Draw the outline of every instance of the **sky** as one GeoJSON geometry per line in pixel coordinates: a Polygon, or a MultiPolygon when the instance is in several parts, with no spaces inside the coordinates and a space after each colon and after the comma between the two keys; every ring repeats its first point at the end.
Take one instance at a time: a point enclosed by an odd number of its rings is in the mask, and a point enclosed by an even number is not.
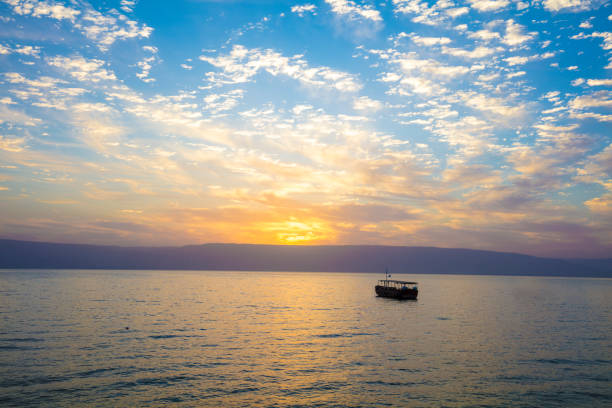
{"type": "Polygon", "coordinates": [[[0,238],[92,244],[164,246],[209,243],[398,245],[467,248],[559,257],[611,257],[612,249],[612,5],[599,0],[500,0],[274,1],[270,0],[76,1],[0,0],[0,238]]]}

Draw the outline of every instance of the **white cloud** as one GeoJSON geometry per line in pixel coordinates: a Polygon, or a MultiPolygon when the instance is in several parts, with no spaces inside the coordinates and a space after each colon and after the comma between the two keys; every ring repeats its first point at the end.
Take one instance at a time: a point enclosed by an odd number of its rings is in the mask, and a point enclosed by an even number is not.
{"type": "Polygon", "coordinates": [[[144,82],[147,83],[154,82],[155,80],[154,78],[150,78],[149,75],[154,63],[158,62],[159,58],[155,55],[157,52],[157,47],[146,46],[142,48],[154,54],[153,55],[146,57],[142,60],[137,63],[137,65],[142,71],[135,75],[144,82]]]}
{"type": "Polygon", "coordinates": [[[497,52],[499,50],[482,46],[479,46],[474,49],[470,51],[464,49],[458,48],[443,47],[442,50],[443,53],[459,57],[470,59],[480,59],[491,55],[497,52]]]}
{"type": "Polygon", "coordinates": [[[88,82],[113,81],[117,79],[114,73],[103,68],[106,62],[96,59],[87,59],[81,56],[67,57],[58,56],[47,59],[49,65],[57,67],[67,72],[79,81],[88,82]]]}
{"type": "Polygon", "coordinates": [[[109,106],[101,103],[76,103],[70,108],[77,112],[95,112],[106,113],[111,111],[113,109],[109,106]]]}
{"type": "Polygon", "coordinates": [[[425,77],[409,76],[405,76],[400,81],[398,86],[394,86],[389,90],[389,94],[396,94],[404,96],[411,95],[412,93],[424,95],[434,95],[446,91],[438,85],[425,77]]]}
{"type": "MultiPolygon", "coordinates": [[[[417,72],[438,78],[439,79],[448,80],[460,75],[464,75],[470,71],[470,68],[460,65],[452,66],[444,65],[433,59],[419,59],[415,53],[399,54],[389,59],[389,64],[394,64],[400,69],[403,74],[412,75],[417,72]]],[[[392,82],[400,80],[402,77],[396,73],[385,73],[381,80],[384,82],[392,82]]]]}
{"type": "Polygon", "coordinates": [[[490,82],[488,81],[493,81],[499,78],[500,76],[500,74],[496,72],[489,74],[482,74],[477,78],[481,81],[490,82]]]}
{"type": "Polygon", "coordinates": [[[128,12],[128,13],[133,11],[133,9],[137,2],[137,0],[121,0],[121,9],[126,12],[128,12]]]}
{"type": "MultiPolygon", "coordinates": [[[[0,149],[8,152],[15,153],[25,150],[25,142],[26,142],[25,138],[10,138],[4,137],[0,135],[0,149]]],[[[1,110],[0,113],[1,115],[1,110]]]]}
{"type": "Polygon", "coordinates": [[[551,91],[542,96],[544,99],[548,99],[550,101],[554,101],[559,100],[560,91],[551,91]]]}
{"type": "Polygon", "coordinates": [[[11,109],[6,105],[0,105],[0,124],[6,123],[23,125],[30,126],[37,126],[42,123],[41,119],[35,118],[30,116],[23,112],[11,109]]]}
{"type": "MultiPolygon", "coordinates": [[[[57,3],[53,3],[41,0],[2,0],[12,6],[13,12],[22,15],[37,17],[46,17],[61,20],[68,20],[89,39],[95,42],[100,49],[106,51],[115,41],[133,38],[148,38],[153,30],[145,24],[140,24],[115,10],[103,14],[90,7],[82,11],[57,3]]],[[[128,8],[136,2],[126,1],[123,5],[128,8]]]]}
{"type": "Polygon", "coordinates": [[[593,32],[590,36],[590,37],[597,38],[602,38],[603,40],[602,49],[607,50],[612,50],[612,32],[593,32]]]}
{"type": "Polygon", "coordinates": [[[502,41],[506,44],[512,46],[519,45],[530,40],[534,37],[535,33],[523,33],[523,26],[514,22],[515,21],[511,19],[506,22],[506,33],[502,41]]]}
{"type": "Polygon", "coordinates": [[[2,0],[6,3],[12,6],[13,12],[17,14],[26,16],[30,15],[34,17],[47,17],[59,20],[67,19],[73,21],[80,13],[80,11],[70,7],[67,7],[61,4],[38,0],[2,0]]]}
{"type": "Polygon", "coordinates": [[[569,38],[574,39],[599,38],[603,38],[602,50],[612,50],[612,32],[594,32],[590,34],[585,34],[582,32],[569,38]]]}
{"type": "Polygon", "coordinates": [[[504,8],[510,4],[509,0],[469,0],[471,7],[479,11],[484,12],[496,11],[504,8]]]}
{"type": "Polygon", "coordinates": [[[394,13],[411,14],[417,14],[412,19],[413,22],[429,25],[439,25],[448,19],[448,17],[452,17],[452,14],[441,13],[441,10],[448,9],[451,3],[446,1],[437,2],[430,6],[427,2],[419,0],[393,0],[394,8],[394,13]]]}
{"type": "Polygon", "coordinates": [[[519,72],[515,72],[506,74],[506,78],[509,79],[526,75],[526,72],[524,71],[517,71],[519,72]]]}
{"type": "Polygon", "coordinates": [[[519,56],[512,56],[514,57],[509,57],[504,59],[508,64],[510,66],[522,65],[528,62],[530,59],[529,57],[519,56]]]}
{"type": "Polygon", "coordinates": [[[612,92],[603,90],[604,91],[599,91],[589,95],[584,95],[578,96],[571,100],[568,105],[570,109],[570,117],[580,119],[586,119],[588,118],[597,120],[603,122],[608,122],[612,121],[612,115],[608,114],[603,114],[595,112],[589,111],[589,109],[608,109],[612,108],[612,92]]]}
{"type": "Polygon", "coordinates": [[[587,81],[587,85],[592,86],[612,86],[612,79],[588,79],[587,81]]]}
{"type": "Polygon", "coordinates": [[[415,43],[424,46],[443,45],[448,44],[452,41],[447,37],[423,37],[416,35],[410,35],[411,40],[415,43]]]}
{"type": "Polygon", "coordinates": [[[469,38],[478,39],[485,41],[490,41],[496,39],[501,39],[501,37],[499,33],[498,32],[490,31],[486,29],[483,29],[478,31],[467,34],[469,38]]]}
{"type": "Polygon", "coordinates": [[[224,94],[211,94],[207,95],[204,99],[205,105],[205,109],[210,111],[213,113],[217,113],[227,111],[232,109],[239,105],[239,101],[244,97],[244,90],[239,89],[230,91],[224,94]]]}
{"type": "Polygon", "coordinates": [[[4,55],[14,53],[22,55],[30,56],[38,58],[40,54],[40,46],[21,45],[17,45],[14,47],[12,47],[0,44],[0,55],[4,55]]]}
{"type": "Polygon", "coordinates": [[[590,95],[586,95],[578,96],[571,101],[570,100],[569,106],[573,109],[583,109],[593,107],[612,107],[612,93],[608,91],[601,91],[590,95]]]}
{"type": "Polygon", "coordinates": [[[456,18],[462,15],[469,13],[469,8],[467,7],[459,7],[455,8],[451,8],[444,10],[445,13],[452,18],[456,18]]]}
{"type": "Polygon", "coordinates": [[[35,88],[47,88],[54,87],[57,83],[64,82],[58,79],[50,77],[40,77],[35,80],[27,79],[22,75],[18,73],[13,72],[9,72],[4,74],[5,77],[8,82],[14,84],[23,84],[30,87],[35,88]]]}
{"type": "Polygon", "coordinates": [[[264,71],[274,76],[283,75],[297,80],[306,85],[327,88],[332,88],[342,92],[355,92],[361,89],[361,85],[355,76],[341,71],[334,70],[328,67],[310,67],[300,56],[286,57],[272,50],[248,49],[239,45],[235,45],[229,54],[215,57],[204,55],[199,58],[222,70],[220,74],[212,72],[207,75],[209,80],[214,85],[250,82],[260,71],[264,71]]]}
{"type": "Polygon", "coordinates": [[[371,99],[367,96],[363,96],[358,98],[355,98],[353,104],[353,109],[366,112],[375,112],[382,109],[383,105],[380,101],[371,99]]]}
{"type": "Polygon", "coordinates": [[[40,47],[36,46],[24,46],[20,45],[14,48],[14,52],[23,55],[31,56],[35,57],[39,57],[40,51],[40,47]]]}
{"type": "Polygon", "coordinates": [[[518,1],[516,4],[516,7],[518,11],[520,11],[528,8],[529,7],[529,3],[527,2],[518,1]]]}
{"type": "Polygon", "coordinates": [[[601,114],[593,112],[571,112],[569,117],[580,119],[594,119],[601,122],[612,122],[612,114],[601,114]]]}
{"type": "Polygon", "coordinates": [[[353,0],[325,0],[331,7],[333,12],[338,15],[352,19],[363,18],[377,22],[381,22],[382,18],[379,11],[369,6],[363,6],[357,5],[353,0]]]}
{"type": "Polygon", "coordinates": [[[551,11],[577,11],[588,10],[592,4],[591,0],[544,0],[543,3],[545,8],[551,11]]]}
{"type": "Polygon", "coordinates": [[[307,13],[311,13],[316,16],[316,6],[313,4],[305,4],[303,5],[296,5],[291,7],[291,12],[295,13],[302,17],[307,13]]]}
{"type": "Polygon", "coordinates": [[[98,47],[105,52],[115,41],[136,38],[148,38],[151,34],[153,29],[145,24],[141,24],[122,15],[116,16],[112,14],[103,14],[93,9],[89,9],[75,22],[75,27],[81,30],[87,38],[97,43],[98,47]]]}
{"type": "Polygon", "coordinates": [[[464,103],[465,105],[485,113],[491,113],[504,119],[515,119],[522,116],[526,113],[525,107],[520,104],[515,103],[496,97],[487,96],[487,95],[474,92],[458,92],[458,95],[464,103]]]}

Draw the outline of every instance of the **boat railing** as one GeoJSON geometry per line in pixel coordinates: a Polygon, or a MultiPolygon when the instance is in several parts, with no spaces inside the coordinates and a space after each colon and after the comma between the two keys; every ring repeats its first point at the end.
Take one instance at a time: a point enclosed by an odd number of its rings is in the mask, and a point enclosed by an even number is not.
{"type": "Polygon", "coordinates": [[[381,286],[390,287],[394,287],[399,288],[411,286],[411,288],[415,288],[418,284],[418,282],[401,281],[385,279],[386,280],[379,280],[380,287],[381,286]]]}

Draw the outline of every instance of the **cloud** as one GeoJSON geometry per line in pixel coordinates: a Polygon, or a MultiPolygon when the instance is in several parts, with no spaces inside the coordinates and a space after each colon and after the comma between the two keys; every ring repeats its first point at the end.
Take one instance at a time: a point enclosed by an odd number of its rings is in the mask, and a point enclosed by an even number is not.
{"type": "Polygon", "coordinates": [[[458,17],[469,13],[469,8],[467,7],[458,7],[456,8],[450,8],[443,11],[448,15],[448,16],[452,18],[456,18],[458,17]]]}
{"type": "Polygon", "coordinates": [[[120,5],[121,3],[121,9],[126,12],[128,13],[133,11],[133,9],[137,2],[137,0],[121,0],[120,5]]]}
{"type": "Polygon", "coordinates": [[[514,72],[506,74],[506,78],[510,79],[526,75],[526,71],[516,71],[518,72],[514,72]]]}
{"type": "Polygon", "coordinates": [[[504,59],[508,64],[510,66],[523,65],[528,62],[530,58],[529,57],[519,56],[512,56],[514,57],[509,57],[504,59]]]}
{"type": "Polygon", "coordinates": [[[451,39],[447,37],[423,37],[416,35],[410,35],[411,40],[415,43],[424,46],[443,45],[451,43],[451,39]]]}
{"type": "Polygon", "coordinates": [[[588,86],[612,86],[612,79],[589,79],[586,81],[588,86]]]}
{"type": "Polygon", "coordinates": [[[351,0],[325,0],[325,2],[331,6],[332,12],[340,16],[350,19],[364,19],[376,22],[382,22],[382,18],[378,10],[375,9],[370,6],[360,6],[351,0]]]}
{"type": "Polygon", "coordinates": [[[152,68],[154,63],[158,60],[156,56],[151,56],[145,58],[137,63],[137,65],[142,71],[135,75],[145,83],[154,82],[156,79],[149,77],[150,71],[152,68]]]}
{"type": "Polygon", "coordinates": [[[39,58],[40,54],[40,46],[21,45],[17,45],[14,47],[12,47],[0,44],[0,55],[5,55],[13,53],[23,55],[39,58]]]}
{"type": "MultiPolygon", "coordinates": [[[[23,151],[26,147],[25,146],[25,142],[26,142],[25,138],[8,138],[0,135],[0,150],[3,150],[7,152],[16,153],[23,151]]],[[[0,116],[2,113],[1,108],[0,110],[0,116]]],[[[1,124],[1,118],[0,121],[1,124]]]]}
{"type": "Polygon", "coordinates": [[[300,56],[286,57],[272,50],[248,49],[239,45],[235,45],[229,54],[215,57],[203,55],[199,58],[222,70],[220,74],[212,72],[207,75],[212,85],[233,84],[250,82],[260,71],[264,71],[273,76],[283,75],[299,81],[305,85],[317,87],[333,89],[343,92],[357,92],[362,86],[354,75],[326,67],[310,67],[306,61],[300,56]]]}
{"type": "Polygon", "coordinates": [[[59,20],[67,19],[73,21],[81,12],[73,8],[65,6],[61,4],[38,0],[2,0],[12,7],[14,13],[27,16],[30,15],[34,17],[47,17],[59,20]]]}
{"type": "Polygon", "coordinates": [[[490,48],[482,46],[479,46],[470,51],[460,48],[443,47],[442,50],[443,53],[451,55],[468,59],[481,59],[489,56],[499,51],[498,49],[490,48]]]}
{"type": "MultiPolygon", "coordinates": [[[[45,17],[60,20],[68,20],[89,39],[95,42],[101,50],[106,51],[115,41],[136,38],[148,38],[154,30],[145,24],[140,24],[136,21],[130,19],[114,9],[104,14],[88,6],[81,10],[65,6],[59,3],[53,3],[42,0],[2,0],[12,7],[13,12],[20,15],[36,17],[45,17]]],[[[135,4],[135,1],[122,2],[123,9],[128,9],[135,4]]]]}
{"type": "Polygon", "coordinates": [[[15,110],[10,108],[6,105],[0,105],[0,124],[8,123],[13,124],[29,126],[37,126],[42,123],[42,119],[32,117],[20,111],[15,110]]]}
{"type": "Polygon", "coordinates": [[[383,104],[380,101],[371,99],[366,96],[363,96],[355,99],[353,103],[353,109],[366,112],[375,112],[383,108],[383,104]]]}
{"type": "Polygon", "coordinates": [[[494,128],[493,124],[486,121],[475,116],[467,115],[462,115],[461,119],[450,116],[451,120],[437,120],[432,127],[432,133],[438,136],[452,147],[458,147],[461,155],[467,158],[478,156],[489,150],[493,144],[492,137],[494,128]]]}
{"type": "Polygon", "coordinates": [[[514,22],[515,21],[511,19],[506,22],[506,31],[505,35],[501,41],[510,46],[514,46],[522,44],[534,38],[535,34],[533,33],[524,33],[524,27],[521,25],[514,22]]]}
{"type": "Polygon", "coordinates": [[[444,1],[435,3],[430,6],[427,2],[419,0],[393,0],[394,8],[394,13],[411,14],[417,14],[412,19],[413,22],[429,25],[440,25],[447,21],[449,17],[454,19],[453,13],[448,14],[442,12],[446,9],[449,9],[451,3],[444,1]]]}
{"type": "Polygon", "coordinates": [[[510,104],[502,98],[493,97],[473,92],[458,92],[458,95],[465,104],[465,105],[482,112],[486,113],[493,114],[503,120],[514,120],[526,114],[525,106],[515,103],[510,104]]]}
{"type": "Polygon", "coordinates": [[[479,40],[488,41],[486,42],[496,39],[501,39],[501,35],[497,32],[491,31],[487,29],[482,29],[468,34],[468,38],[479,39],[479,40]]]}
{"type": "Polygon", "coordinates": [[[107,113],[113,110],[111,107],[105,104],[101,103],[77,103],[70,108],[75,112],[94,112],[107,113]]]}
{"type": "Polygon", "coordinates": [[[577,39],[596,38],[602,38],[603,42],[601,46],[604,51],[612,50],[612,32],[594,32],[590,34],[579,33],[569,38],[573,39],[577,39]]]}
{"type": "Polygon", "coordinates": [[[48,64],[67,72],[73,77],[82,82],[92,82],[96,83],[102,81],[114,81],[117,79],[114,73],[101,67],[107,64],[104,61],[96,59],[87,59],[79,55],[71,57],[57,56],[46,59],[48,64]]]}
{"type": "Polygon", "coordinates": [[[593,4],[591,0],[544,0],[543,4],[546,9],[557,12],[560,11],[571,11],[575,12],[582,11],[590,9],[592,4],[593,4]]]}
{"type": "Polygon", "coordinates": [[[291,7],[291,12],[295,13],[302,17],[307,13],[312,13],[310,14],[316,15],[316,6],[313,4],[305,4],[301,5],[296,5],[291,7]]]}
{"type": "Polygon", "coordinates": [[[608,91],[601,91],[596,93],[588,95],[584,95],[578,96],[572,100],[569,104],[570,108],[580,110],[587,108],[596,107],[612,107],[612,93],[608,91]]]}
{"type": "Polygon", "coordinates": [[[244,90],[239,89],[230,91],[224,94],[211,94],[207,95],[204,99],[205,104],[204,109],[211,111],[213,113],[217,113],[231,110],[238,106],[239,102],[244,96],[244,90]]]}
{"type": "Polygon", "coordinates": [[[136,38],[148,38],[154,30],[145,24],[141,24],[122,15],[117,13],[113,13],[103,14],[93,9],[87,9],[74,25],[79,29],[84,33],[86,37],[95,42],[101,50],[106,51],[115,41],[136,38]]]}
{"type": "Polygon", "coordinates": [[[29,79],[18,73],[14,72],[8,72],[4,74],[6,81],[12,84],[22,84],[34,88],[50,88],[56,86],[58,83],[65,82],[59,79],[45,76],[34,80],[29,79]]]}
{"type": "Polygon", "coordinates": [[[509,0],[468,0],[472,8],[477,10],[481,12],[489,12],[501,10],[510,4],[509,0]]]}

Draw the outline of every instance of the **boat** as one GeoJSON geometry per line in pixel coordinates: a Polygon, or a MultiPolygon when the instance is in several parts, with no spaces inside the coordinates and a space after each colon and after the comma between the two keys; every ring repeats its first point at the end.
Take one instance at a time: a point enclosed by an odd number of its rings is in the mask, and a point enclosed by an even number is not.
{"type": "Polygon", "coordinates": [[[418,283],[414,282],[394,280],[389,279],[391,276],[386,269],[384,280],[379,280],[377,285],[375,287],[376,294],[380,297],[392,298],[402,300],[416,300],[418,295],[418,283]]]}

